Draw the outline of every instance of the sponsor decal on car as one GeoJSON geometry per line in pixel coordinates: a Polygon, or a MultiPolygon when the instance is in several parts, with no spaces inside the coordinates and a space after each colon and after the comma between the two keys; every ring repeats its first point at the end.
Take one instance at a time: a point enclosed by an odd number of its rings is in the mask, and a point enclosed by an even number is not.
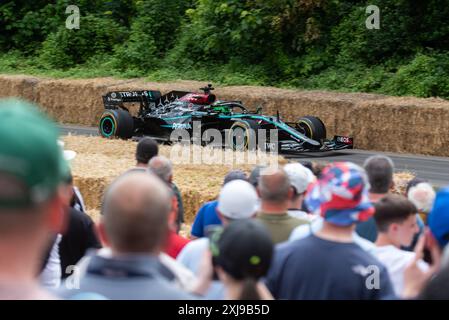
{"type": "Polygon", "coordinates": [[[336,136],[336,141],[340,143],[348,144],[352,144],[353,143],[353,139],[349,137],[343,136],[336,136]]]}
{"type": "Polygon", "coordinates": [[[192,127],[190,123],[173,123],[172,125],[172,129],[192,129],[192,127]]]}

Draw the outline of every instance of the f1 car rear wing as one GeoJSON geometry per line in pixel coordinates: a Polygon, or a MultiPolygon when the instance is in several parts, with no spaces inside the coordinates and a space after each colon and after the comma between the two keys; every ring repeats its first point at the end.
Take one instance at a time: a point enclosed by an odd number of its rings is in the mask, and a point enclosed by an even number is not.
{"type": "Polygon", "coordinates": [[[184,91],[171,91],[162,96],[160,91],[150,90],[144,90],[142,91],[117,91],[109,92],[102,96],[105,109],[114,109],[121,108],[127,110],[124,105],[124,103],[140,103],[140,108],[141,112],[144,110],[150,110],[162,106],[175,100],[189,93],[184,91]]]}

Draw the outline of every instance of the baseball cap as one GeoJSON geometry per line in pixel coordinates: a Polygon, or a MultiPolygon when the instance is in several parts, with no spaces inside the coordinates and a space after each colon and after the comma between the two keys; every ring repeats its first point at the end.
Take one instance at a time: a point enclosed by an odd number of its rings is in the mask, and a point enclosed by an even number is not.
{"type": "Polygon", "coordinates": [[[63,157],[61,149],[58,145],[58,131],[56,125],[40,112],[34,105],[18,99],[2,99],[0,103],[0,136],[2,140],[0,144],[0,173],[7,178],[5,183],[15,186],[15,192],[0,193],[0,207],[16,208],[30,206],[49,199],[55,192],[68,170],[68,166],[63,157]]]}
{"type": "Polygon", "coordinates": [[[226,227],[220,231],[215,233],[211,238],[210,247],[213,265],[222,267],[224,271],[231,275],[234,279],[241,280],[250,277],[257,279],[265,276],[270,266],[274,247],[270,234],[264,225],[258,221],[253,219],[238,221],[233,221],[226,227]]]}
{"type": "Polygon", "coordinates": [[[136,150],[136,160],[141,163],[148,163],[153,157],[158,155],[159,148],[157,142],[152,139],[149,137],[142,137],[144,138],[140,139],[137,145],[136,150]]]}
{"type": "Polygon", "coordinates": [[[258,210],[259,206],[258,197],[255,188],[247,182],[243,180],[233,180],[223,186],[219,194],[217,210],[224,216],[230,219],[244,219],[252,217],[258,210]]]}
{"type": "Polygon", "coordinates": [[[434,204],[432,209],[428,217],[428,224],[431,231],[439,243],[441,247],[444,247],[449,241],[449,186],[441,189],[437,192],[434,204]]]}
{"type": "Polygon", "coordinates": [[[307,189],[308,185],[312,182],[311,178],[307,172],[308,169],[303,166],[302,164],[298,163],[289,163],[284,166],[284,169],[288,176],[290,181],[291,186],[295,188],[297,194],[303,194],[307,189]]]}
{"type": "Polygon", "coordinates": [[[231,171],[227,173],[224,179],[223,185],[224,185],[234,180],[242,180],[247,181],[247,175],[241,170],[231,170],[231,171]]]}
{"type": "Polygon", "coordinates": [[[305,200],[308,209],[315,214],[319,214],[327,221],[340,226],[347,226],[357,222],[365,221],[374,214],[375,209],[368,197],[368,191],[369,185],[366,173],[362,168],[355,164],[350,162],[337,162],[328,165],[324,168],[318,180],[312,185],[306,195],[305,200]]]}

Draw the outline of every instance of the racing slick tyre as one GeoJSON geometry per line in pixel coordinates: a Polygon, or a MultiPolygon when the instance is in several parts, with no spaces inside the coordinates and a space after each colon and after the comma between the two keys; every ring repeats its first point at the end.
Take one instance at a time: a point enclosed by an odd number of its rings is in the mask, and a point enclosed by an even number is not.
{"type": "Polygon", "coordinates": [[[102,115],[100,119],[99,125],[99,129],[100,135],[106,138],[118,137],[124,139],[128,139],[132,137],[134,130],[134,121],[132,117],[129,112],[119,109],[114,110],[105,110],[102,115]]]}
{"type": "Polygon", "coordinates": [[[231,125],[228,135],[228,144],[231,149],[235,151],[256,150],[257,148],[257,132],[258,126],[256,122],[252,120],[237,120],[231,125]]]}
{"type": "Polygon", "coordinates": [[[304,116],[299,119],[297,123],[297,126],[300,131],[304,133],[307,137],[319,142],[326,138],[326,129],[324,124],[318,117],[310,116],[304,116]]]}

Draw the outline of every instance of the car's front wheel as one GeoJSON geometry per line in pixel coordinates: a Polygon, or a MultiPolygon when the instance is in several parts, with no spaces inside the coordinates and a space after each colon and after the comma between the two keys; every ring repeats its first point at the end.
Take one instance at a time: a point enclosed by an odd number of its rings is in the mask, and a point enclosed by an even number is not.
{"type": "Polygon", "coordinates": [[[320,142],[326,138],[326,129],[324,123],[318,117],[310,116],[304,116],[299,119],[297,123],[297,129],[306,136],[316,141],[320,142]]]}
{"type": "Polygon", "coordinates": [[[235,121],[232,125],[229,131],[228,138],[228,144],[231,149],[236,151],[255,150],[257,149],[257,124],[250,120],[245,121],[235,121]]]}

